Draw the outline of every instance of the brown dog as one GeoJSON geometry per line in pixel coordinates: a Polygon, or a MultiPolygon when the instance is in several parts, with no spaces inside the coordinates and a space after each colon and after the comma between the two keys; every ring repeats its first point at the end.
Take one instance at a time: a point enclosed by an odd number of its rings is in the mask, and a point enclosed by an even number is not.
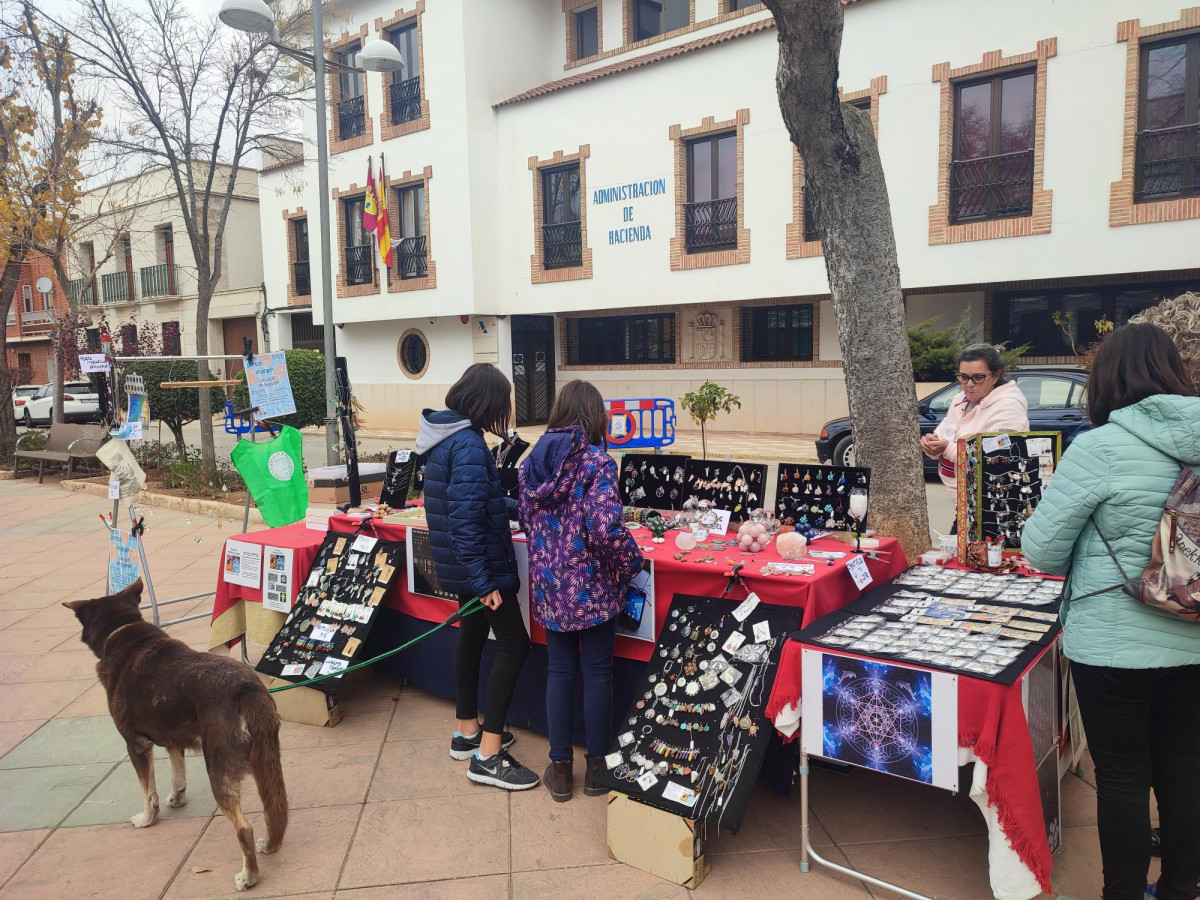
{"type": "Polygon", "coordinates": [[[275,704],[253,670],[228,658],[195,651],[142,618],[139,606],[143,583],[139,580],[118,594],[98,599],[66,602],[83,626],[82,640],[99,657],[98,678],[106,689],[111,716],[126,745],[144,793],[144,811],[130,819],[135,828],[149,827],[157,821],[159,806],[153,762],[154,745],[167,748],[172,768],[172,790],[166,803],[173,808],[185,805],[186,778],[184,750],[201,746],[214,797],[223,814],[234,824],[242,850],[243,868],[234,878],[238,892],[257,884],[258,869],[253,830],[240,809],[241,782],[247,771],[253,774],[264,808],[268,835],[257,843],[258,852],[274,853],[282,843],[288,820],[288,804],[280,759],[279,718],[275,704]]]}

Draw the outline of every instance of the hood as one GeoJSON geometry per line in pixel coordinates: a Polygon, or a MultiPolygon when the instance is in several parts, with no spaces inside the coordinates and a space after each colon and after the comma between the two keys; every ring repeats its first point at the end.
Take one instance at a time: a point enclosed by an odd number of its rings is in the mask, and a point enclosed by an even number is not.
{"type": "Polygon", "coordinates": [[[1028,402],[1026,397],[1015,382],[1010,381],[993,389],[979,404],[979,408],[986,408],[1000,402],[1015,402],[1024,410],[1028,410],[1028,402]]]}
{"type": "Polygon", "coordinates": [[[559,505],[566,500],[574,485],[577,459],[589,446],[578,425],[565,428],[550,429],[540,438],[528,457],[522,464],[524,479],[523,489],[525,496],[534,504],[542,507],[559,505]]]}
{"type": "Polygon", "coordinates": [[[1126,430],[1145,443],[1181,462],[1194,466],[1200,464],[1200,398],[1163,394],[1147,398],[1134,405],[1112,412],[1110,422],[1126,430]]]}
{"type": "Polygon", "coordinates": [[[423,409],[414,450],[419,454],[426,454],[445,439],[458,432],[472,427],[471,420],[452,410],[441,410],[423,409]]]}

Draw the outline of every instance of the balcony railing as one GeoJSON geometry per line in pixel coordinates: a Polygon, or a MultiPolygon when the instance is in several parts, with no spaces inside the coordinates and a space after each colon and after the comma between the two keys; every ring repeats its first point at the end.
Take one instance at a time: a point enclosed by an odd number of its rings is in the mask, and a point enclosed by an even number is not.
{"type": "Polygon", "coordinates": [[[155,297],[177,294],[177,271],[173,265],[165,264],[160,264],[141,268],[140,272],[141,282],[141,294],[144,299],[155,297]]]}
{"type": "Polygon", "coordinates": [[[373,270],[372,261],[373,249],[370,244],[345,248],[346,270],[346,283],[351,286],[373,283],[373,270]]]}
{"type": "Polygon", "coordinates": [[[23,332],[38,331],[42,331],[49,330],[53,324],[53,314],[51,310],[41,309],[29,311],[22,311],[20,314],[20,319],[23,332]]]}
{"type": "Polygon", "coordinates": [[[417,119],[421,115],[420,76],[416,76],[394,83],[390,87],[391,111],[391,118],[393,125],[417,119]]]}
{"type": "Polygon", "coordinates": [[[582,237],[580,220],[543,225],[543,250],[544,268],[549,269],[582,265],[582,237]]]}
{"type": "Polygon", "coordinates": [[[136,299],[131,294],[132,280],[125,271],[101,275],[103,302],[107,304],[125,302],[136,299]]]}
{"type": "Polygon", "coordinates": [[[294,269],[294,285],[296,294],[302,296],[307,296],[311,295],[310,263],[307,260],[295,262],[293,265],[294,269]]]}
{"type": "Polygon", "coordinates": [[[735,247],[737,243],[737,218],[738,202],[736,197],[717,200],[689,203],[685,205],[685,237],[686,247],[689,252],[735,247]]]}
{"type": "Polygon", "coordinates": [[[365,111],[364,100],[362,96],[341,100],[337,105],[338,120],[338,132],[340,139],[346,140],[360,136],[365,133],[365,111]]]}
{"type": "Polygon", "coordinates": [[[398,257],[398,269],[401,279],[407,279],[427,276],[427,239],[425,235],[415,237],[405,238],[399,241],[396,246],[398,257]]]}
{"type": "Polygon", "coordinates": [[[70,303],[82,306],[92,306],[97,304],[97,299],[93,281],[85,284],[84,279],[73,279],[67,282],[67,296],[70,303]]]}
{"type": "Polygon", "coordinates": [[[958,222],[1032,215],[1033,165],[1033,149],[954,162],[951,166],[951,210],[953,221],[958,222]]]}
{"type": "Polygon", "coordinates": [[[1200,124],[1142,131],[1137,134],[1137,182],[1134,199],[1149,200],[1200,193],[1200,124]]]}

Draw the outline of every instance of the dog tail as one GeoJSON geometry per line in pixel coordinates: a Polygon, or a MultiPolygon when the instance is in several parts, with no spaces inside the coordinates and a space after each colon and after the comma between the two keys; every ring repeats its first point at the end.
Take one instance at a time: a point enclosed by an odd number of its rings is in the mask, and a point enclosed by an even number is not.
{"type": "Polygon", "coordinates": [[[280,846],[288,824],[288,802],[281,762],[279,735],[279,716],[275,703],[264,689],[243,696],[240,712],[250,737],[250,758],[251,770],[263,805],[267,828],[267,852],[274,852],[280,846]]]}

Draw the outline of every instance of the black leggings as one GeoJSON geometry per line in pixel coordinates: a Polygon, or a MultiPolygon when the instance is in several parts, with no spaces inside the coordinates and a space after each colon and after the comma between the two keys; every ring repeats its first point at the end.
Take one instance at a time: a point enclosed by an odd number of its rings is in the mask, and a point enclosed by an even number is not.
{"type": "MultiPolygon", "coordinates": [[[[503,731],[509,707],[519,675],[530,648],[530,641],[515,592],[502,592],[502,605],[495,611],[486,608],[461,620],[455,655],[455,674],[457,718],[464,720],[475,718],[479,710],[478,696],[481,656],[491,629],[496,633],[496,652],[486,691],[484,731],[498,734],[503,731]]],[[[470,601],[474,595],[463,595],[459,599],[460,606],[470,601]]]]}
{"type": "Polygon", "coordinates": [[[1088,666],[1072,662],[1071,666],[1088,743],[1097,769],[1098,825],[1104,880],[1103,900],[1143,900],[1151,854],[1149,797],[1152,786],[1159,806],[1162,840],[1162,873],[1156,889],[1159,900],[1194,900],[1200,875],[1200,666],[1152,669],[1124,669],[1088,666]]]}

